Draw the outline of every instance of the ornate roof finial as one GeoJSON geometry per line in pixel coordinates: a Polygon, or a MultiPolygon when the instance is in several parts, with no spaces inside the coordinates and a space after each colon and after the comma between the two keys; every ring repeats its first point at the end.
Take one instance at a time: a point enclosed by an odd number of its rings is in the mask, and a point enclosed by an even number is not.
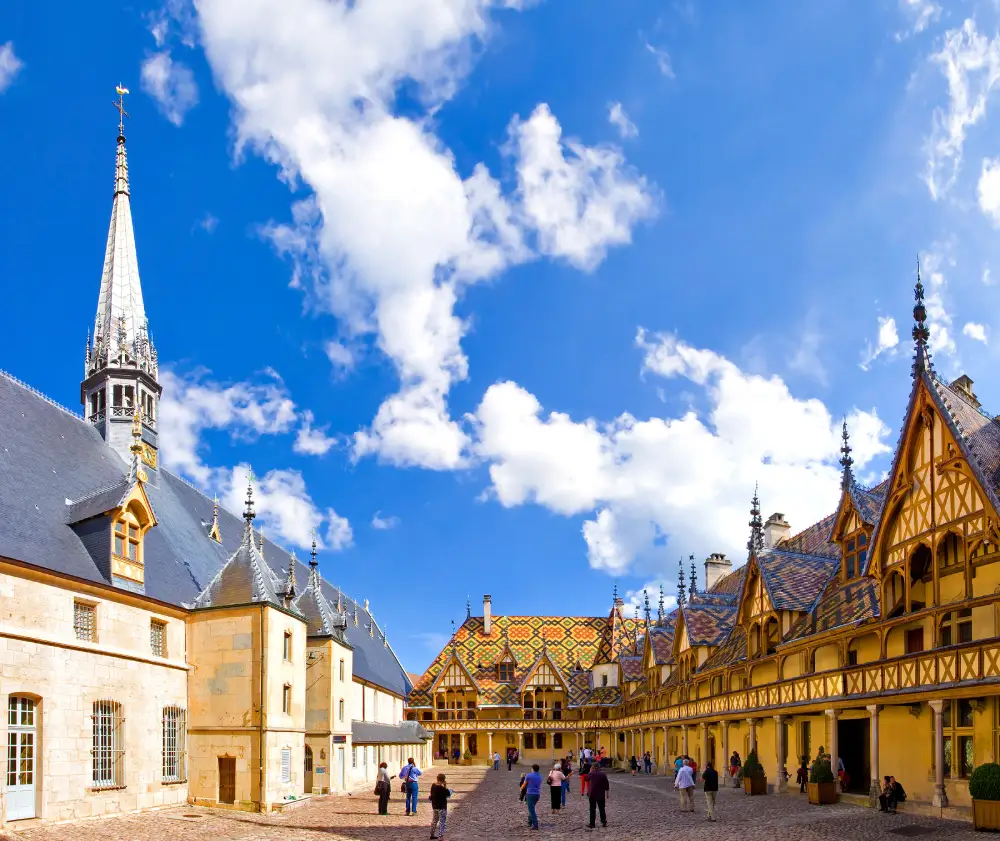
{"type": "Polygon", "coordinates": [[[284,598],[287,606],[295,598],[296,592],[296,574],[295,576],[296,557],[294,551],[289,554],[289,563],[284,590],[284,598]]]}
{"type": "Polygon", "coordinates": [[[248,480],[246,502],[244,516],[248,530],[252,521],[256,516],[254,508],[253,495],[253,489],[254,477],[252,468],[248,470],[248,480]]]}
{"type": "Polygon", "coordinates": [[[678,605],[683,607],[685,603],[685,581],[683,565],[683,558],[679,561],[678,584],[678,605]]]}
{"type": "Polygon", "coordinates": [[[613,606],[617,605],[618,601],[617,578],[614,582],[613,593],[613,606]]]}
{"type": "Polygon", "coordinates": [[[313,528],[312,534],[311,555],[309,564],[312,569],[316,568],[318,564],[317,559],[317,549],[316,530],[313,528]]]}
{"type": "Polygon", "coordinates": [[[471,598],[467,594],[467,601],[466,605],[467,613],[467,619],[471,618],[471,598]]]}
{"type": "Polygon", "coordinates": [[[854,480],[852,469],[853,459],[851,456],[851,448],[849,444],[849,435],[845,418],[843,422],[842,431],[842,442],[840,463],[843,469],[842,482],[842,489],[848,491],[853,484],[854,480]]]}
{"type": "Polygon", "coordinates": [[[913,310],[914,325],[912,331],[915,348],[913,371],[915,375],[923,371],[928,363],[927,345],[929,340],[930,334],[926,321],[927,314],[924,302],[924,288],[921,280],[919,260],[918,256],[917,265],[917,276],[914,291],[915,304],[913,310]]]}
{"type": "Polygon", "coordinates": [[[134,412],[131,434],[132,436],[132,443],[129,448],[131,454],[130,475],[130,480],[133,481],[144,479],[145,475],[141,469],[141,457],[143,450],[141,439],[142,431],[142,423],[140,413],[137,408],[134,412]]]}
{"type": "Polygon", "coordinates": [[[120,83],[116,87],[116,92],[119,98],[117,103],[113,103],[114,107],[119,111],[119,137],[124,141],[124,118],[131,116],[124,110],[124,95],[129,94],[129,90],[120,83]]]}
{"type": "Polygon", "coordinates": [[[664,604],[664,594],[662,582],[659,587],[658,617],[657,621],[657,625],[662,625],[665,617],[664,604]]]}
{"type": "Polygon", "coordinates": [[[212,522],[209,533],[210,538],[221,544],[221,535],[218,516],[219,512],[219,500],[216,494],[213,499],[213,515],[212,522]]]}
{"type": "Polygon", "coordinates": [[[452,618],[451,622],[452,632],[452,649],[453,653],[457,656],[457,635],[455,622],[452,618]]]}
{"type": "Polygon", "coordinates": [[[689,556],[690,564],[689,597],[693,597],[697,592],[697,575],[696,566],[693,553],[689,556]]]}
{"type": "Polygon", "coordinates": [[[645,622],[648,628],[650,624],[651,615],[649,598],[647,590],[644,588],[643,592],[644,596],[644,606],[645,622]]]}
{"type": "Polygon", "coordinates": [[[756,554],[762,551],[764,547],[763,530],[758,492],[759,485],[755,483],[755,489],[752,501],[750,527],[751,531],[747,546],[748,552],[756,554]]]}

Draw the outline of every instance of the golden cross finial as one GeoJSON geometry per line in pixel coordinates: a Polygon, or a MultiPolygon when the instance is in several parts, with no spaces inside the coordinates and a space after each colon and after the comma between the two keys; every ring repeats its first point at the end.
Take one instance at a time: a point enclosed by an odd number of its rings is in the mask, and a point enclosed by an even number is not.
{"type": "Polygon", "coordinates": [[[129,94],[129,90],[120,83],[116,87],[116,91],[119,97],[117,102],[113,102],[114,107],[119,111],[120,118],[119,125],[119,136],[124,136],[124,118],[131,116],[124,110],[124,95],[129,94]]]}

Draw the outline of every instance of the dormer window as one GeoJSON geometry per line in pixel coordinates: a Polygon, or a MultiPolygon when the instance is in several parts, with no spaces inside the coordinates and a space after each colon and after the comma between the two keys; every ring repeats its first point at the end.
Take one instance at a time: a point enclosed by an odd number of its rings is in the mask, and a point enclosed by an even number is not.
{"type": "Polygon", "coordinates": [[[513,663],[506,661],[498,664],[497,669],[498,681],[503,682],[512,682],[514,679],[514,668],[513,663]]]}
{"type": "Polygon", "coordinates": [[[138,520],[130,510],[126,510],[115,522],[113,549],[115,555],[137,563],[140,559],[141,528],[138,520]]]}
{"type": "Polygon", "coordinates": [[[863,529],[846,538],[843,543],[843,559],[844,579],[848,581],[858,577],[863,573],[867,558],[868,546],[868,535],[863,529]]]}

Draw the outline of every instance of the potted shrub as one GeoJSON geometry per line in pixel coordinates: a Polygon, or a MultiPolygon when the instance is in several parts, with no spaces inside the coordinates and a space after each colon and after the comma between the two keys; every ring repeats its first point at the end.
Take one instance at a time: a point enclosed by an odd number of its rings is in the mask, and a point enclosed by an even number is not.
{"type": "Polygon", "coordinates": [[[467,748],[464,753],[462,760],[460,764],[463,765],[472,765],[472,756],[471,751],[467,748]]]}
{"type": "Polygon", "coordinates": [[[757,757],[756,750],[752,750],[747,757],[740,771],[743,782],[746,795],[764,795],[767,791],[767,782],[764,770],[757,757]]]}
{"type": "Polygon", "coordinates": [[[972,800],[973,821],[975,830],[987,830],[1000,831],[1000,765],[993,763],[986,763],[975,768],[970,778],[969,789],[972,800]]]}
{"type": "Polygon", "coordinates": [[[832,771],[830,758],[824,756],[815,760],[810,769],[807,787],[809,803],[814,805],[833,804],[837,802],[837,781],[832,771]]]}

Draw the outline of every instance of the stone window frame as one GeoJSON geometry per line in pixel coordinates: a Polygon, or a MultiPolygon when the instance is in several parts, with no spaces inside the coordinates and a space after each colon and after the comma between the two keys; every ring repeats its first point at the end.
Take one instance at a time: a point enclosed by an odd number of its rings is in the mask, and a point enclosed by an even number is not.
{"type": "Polygon", "coordinates": [[[97,603],[82,599],[74,599],[74,605],[73,626],[76,639],[94,643],[98,642],[97,623],[97,603]]]}
{"type": "Polygon", "coordinates": [[[162,783],[179,783],[187,781],[186,754],[186,712],[184,708],[177,706],[165,706],[162,711],[162,783]]]}
{"type": "Polygon", "coordinates": [[[167,657],[167,622],[157,619],[150,619],[150,641],[151,653],[156,656],[163,657],[167,657]]]}
{"type": "Polygon", "coordinates": [[[291,707],[292,703],[291,694],[291,684],[285,683],[282,689],[282,713],[291,715],[291,707]]]}
{"type": "Polygon", "coordinates": [[[126,787],[126,750],[124,706],[113,699],[98,699],[92,703],[92,749],[91,776],[92,790],[122,789],[126,787]]]}
{"type": "Polygon", "coordinates": [[[292,658],[292,633],[289,631],[285,631],[283,635],[283,649],[282,658],[284,662],[291,662],[292,658]]]}
{"type": "Polygon", "coordinates": [[[338,704],[338,721],[343,723],[345,719],[345,702],[343,698],[340,698],[338,704]]]}

